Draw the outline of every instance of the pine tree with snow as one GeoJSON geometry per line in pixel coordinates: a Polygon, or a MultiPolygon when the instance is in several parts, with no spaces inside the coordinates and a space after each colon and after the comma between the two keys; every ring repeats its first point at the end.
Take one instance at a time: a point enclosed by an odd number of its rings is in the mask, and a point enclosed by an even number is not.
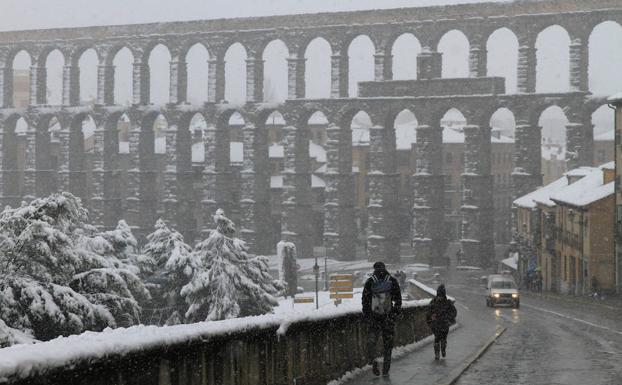
{"type": "Polygon", "coordinates": [[[183,315],[187,310],[187,305],[180,293],[183,286],[187,284],[198,266],[197,258],[192,252],[192,248],[184,242],[183,236],[178,232],[168,227],[165,222],[160,219],[155,223],[155,231],[147,236],[147,241],[142,252],[143,258],[154,261],[155,270],[148,280],[150,283],[149,287],[152,294],[154,307],[158,309],[167,324],[175,324],[183,322],[183,315]]]}
{"type": "Polygon", "coordinates": [[[262,257],[249,258],[246,245],[242,240],[234,237],[235,229],[233,222],[224,216],[224,212],[219,209],[213,217],[217,228],[211,231],[208,238],[198,244],[194,252],[200,263],[191,280],[181,291],[189,306],[185,316],[189,321],[209,321],[263,314],[270,312],[277,302],[274,297],[276,291],[269,273],[266,259],[262,257]]]}
{"type": "Polygon", "coordinates": [[[297,292],[297,270],[298,268],[296,260],[296,248],[293,243],[281,241],[277,245],[277,254],[279,258],[280,265],[279,270],[279,280],[284,283],[285,289],[285,297],[289,296],[294,297],[297,292]]]}
{"type": "MultiPolygon", "coordinates": [[[[138,269],[114,257],[114,246],[97,233],[95,228],[87,223],[88,216],[79,199],[68,193],[62,193],[39,199],[16,209],[6,209],[0,215],[0,318],[6,326],[4,334],[9,334],[6,330],[20,330],[20,338],[29,335],[39,340],[46,340],[57,336],[78,333],[87,330],[101,330],[106,327],[138,323],[140,312],[138,301],[149,296],[143,284],[134,272],[138,269]]],[[[6,336],[5,341],[17,341],[6,336]]]]}

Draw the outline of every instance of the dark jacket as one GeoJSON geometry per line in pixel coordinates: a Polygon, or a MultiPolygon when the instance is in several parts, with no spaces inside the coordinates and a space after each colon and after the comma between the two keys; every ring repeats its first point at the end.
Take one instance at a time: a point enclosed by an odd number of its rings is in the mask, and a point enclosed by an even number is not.
{"type": "Polygon", "coordinates": [[[457,311],[452,301],[451,301],[445,296],[436,296],[431,302],[427,317],[427,322],[429,327],[434,330],[443,329],[447,329],[451,324],[455,323],[455,319],[457,315],[457,311]]]}
{"type": "MultiPolygon", "coordinates": [[[[389,279],[392,284],[391,291],[392,308],[391,315],[395,316],[400,313],[402,304],[401,290],[397,279],[390,275],[387,270],[377,270],[373,273],[379,280],[383,280],[389,274],[389,279]]],[[[362,297],[362,303],[363,315],[367,318],[375,316],[372,311],[372,286],[374,281],[372,277],[371,277],[365,282],[362,297]]]]}

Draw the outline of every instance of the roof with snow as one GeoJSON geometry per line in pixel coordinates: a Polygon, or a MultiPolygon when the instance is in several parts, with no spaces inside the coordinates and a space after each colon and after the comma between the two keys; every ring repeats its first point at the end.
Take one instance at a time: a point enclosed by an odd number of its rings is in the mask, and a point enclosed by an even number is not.
{"type": "Polygon", "coordinates": [[[536,202],[548,205],[549,206],[553,206],[555,202],[549,201],[550,196],[555,192],[567,186],[568,184],[568,178],[564,176],[549,184],[516,199],[513,203],[515,206],[525,208],[536,208],[537,204],[536,202]]]}
{"type": "Polygon", "coordinates": [[[599,166],[597,166],[601,169],[615,170],[615,161],[611,161],[609,162],[608,162],[599,166]]]}
{"type": "Polygon", "coordinates": [[[563,203],[578,207],[587,206],[608,196],[614,194],[614,181],[603,185],[603,172],[601,168],[590,167],[591,171],[580,179],[564,188],[551,195],[550,199],[558,203],[563,203]]]}
{"type": "Polygon", "coordinates": [[[607,98],[607,102],[614,104],[622,104],[622,92],[619,92],[607,98]]]}

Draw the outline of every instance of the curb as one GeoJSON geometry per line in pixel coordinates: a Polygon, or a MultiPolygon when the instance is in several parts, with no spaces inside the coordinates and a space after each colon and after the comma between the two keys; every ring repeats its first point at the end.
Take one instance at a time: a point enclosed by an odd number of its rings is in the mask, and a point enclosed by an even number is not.
{"type": "Polygon", "coordinates": [[[466,370],[485,353],[488,349],[506,330],[506,328],[498,328],[494,336],[487,340],[483,346],[477,351],[466,359],[466,360],[462,365],[455,369],[450,373],[448,378],[436,384],[439,385],[454,385],[459,379],[466,370]]]}

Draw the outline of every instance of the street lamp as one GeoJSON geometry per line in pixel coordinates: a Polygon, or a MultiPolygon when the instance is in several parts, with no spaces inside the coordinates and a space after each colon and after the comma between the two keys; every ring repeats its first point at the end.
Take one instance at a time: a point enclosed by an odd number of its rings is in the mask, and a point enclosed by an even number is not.
{"type": "Polygon", "coordinates": [[[319,280],[320,268],[318,264],[318,260],[316,255],[315,258],[315,265],[314,263],[313,269],[315,276],[315,294],[316,310],[319,309],[319,280]]]}

